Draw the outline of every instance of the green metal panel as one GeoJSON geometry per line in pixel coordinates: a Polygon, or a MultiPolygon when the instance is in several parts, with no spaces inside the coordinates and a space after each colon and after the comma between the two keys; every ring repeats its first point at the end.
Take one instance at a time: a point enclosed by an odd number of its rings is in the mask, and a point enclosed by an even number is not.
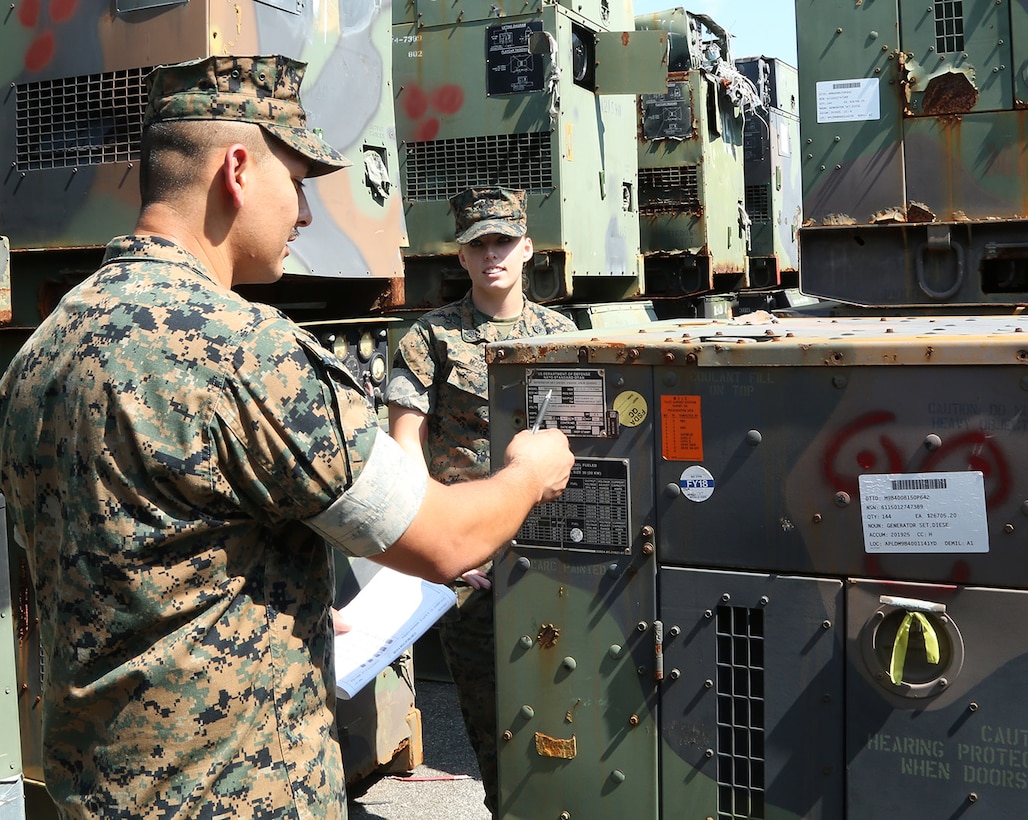
{"type": "Polygon", "coordinates": [[[598,32],[596,36],[596,93],[601,94],[620,94],[665,93],[668,70],[668,33],[661,31],[638,31],[634,32],[598,32]]]}
{"type": "Polygon", "coordinates": [[[841,214],[863,223],[879,210],[904,204],[901,133],[902,102],[898,84],[898,10],[895,0],[855,3],[826,3],[821,0],[797,0],[796,7],[800,104],[804,219],[819,222],[841,214]],[[851,95],[854,83],[865,83],[867,97],[856,99],[851,95]],[[870,103],[866,109],[856,104],[862,100],[870,103]]]}
{"type": "MultiPolygon", "coordinates": [[[[506,820],[537,820],[544,817],[655,817],[657,812],[657,663],[653,618],[656,609],[652,530],[653,500],[648,490],[652,468],[652,428],[640,426],[619,438],[579,442],[575,476],[559,502],[541,508],[541,525],[520,531],[515,546],[501,554],[495,564],[500,790],[500,816],[506,820]],[[569,517],[581,525],[579,534],[558,545],[569,517]]],[[[528,389],[534,390],[554,373],[508,368],[490,376],[491,444],[497,459],[511,437],[530,423],[528,389]]],[[[652,403],[652,374],[642,370],[620,374],[601,370],[583,375],[590,388],[632,402],[652,403]]],[[[561,396],[570,386],[556,387],[561,396]]]]}
{"type": "MultiPolygon", "coordinates": [[[[1012,56],[1010,64],[1013,70],[1013,92],[1015,108],[1024,108],[1028,103],[1028,50],[1017,49],[1012,56]]],[[[1028,43],[1028,9],[1022,3],[1009,3],[1011,24],[1010,25],[1012,42],[1017,43],[1028,43]]]]}

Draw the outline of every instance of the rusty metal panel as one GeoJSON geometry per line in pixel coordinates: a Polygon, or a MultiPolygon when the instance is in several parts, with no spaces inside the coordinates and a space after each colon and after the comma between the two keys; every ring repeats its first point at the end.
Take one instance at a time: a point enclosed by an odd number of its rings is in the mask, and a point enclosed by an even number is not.
{"type": "Polygon", "coordinates": [[[804,227],[800,231],[800,249],[805,261],[800,281],[805,294],[863,306],[908,306],[930,310],[958,306],[1009,306],[1028,303],[1028,247],[1024,241],[1028,222],[1023,219],[988,219],[977,222],[934,222],[804,227]]]}
{"type": "Polygon", "coordinates": [[[1013,104],[1013,71],[1010,8],[1017,4],[1005,2],[950,2],[926,3],[921,0],[900,0],[899,9],[901,50],[903,50],[910,114],[931,116],[1011,109],[1013,104]]]}
{"type": "Polygon", "coordinates": [[[908,201],[920,203],[939,221],[987,221],[1001,219],[1023,219],[1028,211],[1028,110],[965,114],[960,117],[924,117],[907,119],[904,127],[906,179],[908,201]]]}

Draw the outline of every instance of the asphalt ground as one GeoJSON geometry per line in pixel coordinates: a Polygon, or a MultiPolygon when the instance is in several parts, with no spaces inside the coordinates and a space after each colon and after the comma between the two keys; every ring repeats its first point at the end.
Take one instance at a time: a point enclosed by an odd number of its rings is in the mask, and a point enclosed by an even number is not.
{"type": "Polygon", "coordinates": [[[451,683],[420,680],[416,682],[415,704],[422,712],[422,731],[425,762],[409,775],[374,775],[349,787],[349,820],[490,820],[491,816],[483,803],[484,794],[476,761],[465,732],[456,696],[455,686],[451,683]]]}

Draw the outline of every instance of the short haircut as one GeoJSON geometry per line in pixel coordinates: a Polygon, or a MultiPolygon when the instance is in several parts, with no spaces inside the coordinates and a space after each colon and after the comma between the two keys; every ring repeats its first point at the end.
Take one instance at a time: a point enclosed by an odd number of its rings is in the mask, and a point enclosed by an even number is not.
{"type": "Polygon", "coordinates": [[[258,125],[246,122],[198,120],[181,120],[153,124],[145,130],[141,141],[140,190],[142,206],[170,199],[198,182],[196,171],[198,162],[207,158],[211,152],[221,150],[236,142],[247,147],[260,164],[272,156],[272,138],[258,125]]]}

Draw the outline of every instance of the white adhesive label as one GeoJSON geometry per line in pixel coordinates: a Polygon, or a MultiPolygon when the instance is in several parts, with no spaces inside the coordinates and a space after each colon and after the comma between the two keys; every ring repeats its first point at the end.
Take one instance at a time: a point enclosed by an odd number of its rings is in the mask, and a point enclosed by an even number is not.
{"type": "Polygon", "coordinates": [[[679,484],[683,495],[690,500],[696,502],[703,502],[710,498],[714,492],[715,482],[711,473],[704,467],[697,465],[693,465],[684,470],[680,478],[679,484]]]}
{"type": "Polygon", "coordinates": [[[866,553],[895,553],[924,554],[947,553],[988,553],[989,547],[983,473],[975,471],[909,474],[867,474],[859,476],[859,490],[865,549],[866,553]]]}

